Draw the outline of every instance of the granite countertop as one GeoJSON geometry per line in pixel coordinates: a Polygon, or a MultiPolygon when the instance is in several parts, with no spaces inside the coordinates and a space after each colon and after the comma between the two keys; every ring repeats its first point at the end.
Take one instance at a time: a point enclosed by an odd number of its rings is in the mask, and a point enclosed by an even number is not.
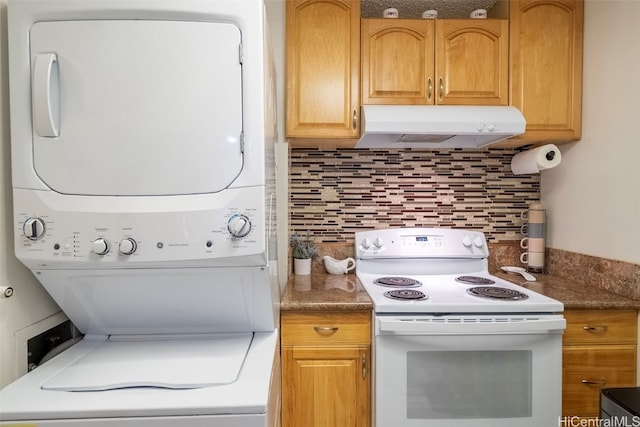
{"type": "MultiPolygon", "coordinates": [[[[281,310],[288,311],[322,310],[328,311],[370,310],[373,306],[371,301],[355,274],[335,275],[315,272],[310,275],[290,275],[281,300],[281,310]]],[[[543,274],[534,274],[538,280],[534,282],[527,282],[519,275],[499,272],[494,275],[519,285],[563,302],[565,309],[640,309],[640,301],[621,296],[594,286],[555,276],[543,274]]]]}
{"type": "Polygon", "coordinates": [[[361,310],[371,310],[373,306],[371,300],[355,274],[333,275],[315,272],[309,275],[290,275],[281,299],[281,311],[302,311],[311,310],[338,311],[361,310]]]}

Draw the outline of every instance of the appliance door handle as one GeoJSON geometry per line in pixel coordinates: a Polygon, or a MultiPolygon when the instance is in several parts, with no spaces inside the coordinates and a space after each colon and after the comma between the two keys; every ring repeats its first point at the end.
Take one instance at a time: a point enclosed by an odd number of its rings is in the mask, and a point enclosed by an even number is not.
{"type": "Polygon", "coordinates": [[[482,333],[487,335],[508,334],[528,334],[561,333],[566,327],[566,320],[560,316],[551,318],[493,319],[487,318],[478,319],[468,318],[376,318],[377,332],[384,334],[411,335],[465,335],[482,333]]]}
{"type": "Polygon", "coordinates": [[[38,135],[42,137],[59,137],[59,79],[58,62],[56,54],[52,53],[42,53],[35,56],[32,84],[32,101],[34,120],[34,126],[38,135]]]}

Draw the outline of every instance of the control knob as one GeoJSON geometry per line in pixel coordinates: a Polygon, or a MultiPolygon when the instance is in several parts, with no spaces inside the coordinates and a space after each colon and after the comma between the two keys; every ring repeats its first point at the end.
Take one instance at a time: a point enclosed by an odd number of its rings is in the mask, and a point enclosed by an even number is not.
{"type": "Polygon", "coordinates": [[[464,236],[462,240],[462,242],[463,246],[468,248],[469,247],[472,245],[472,242],[469,236],[464,236]]]}
{"type": "Polygon", "coordinates": [[[23,232],[24,236],[33,241],[41,239],[44,235],[46,230],[46,226],[44,220],[40,218],[35,218],[31,217],[26,220],[23,225],[23,232]]]}
{"type": "Polygon", "coordinates": [[[91,251],[99,255],[104,255],[108,253],[110,249],[110,243],[107,239],[103,238],[98,238],[92,242],[91,247],[91,251]]]}
{"type": "Polygon", "coordinates": [[[474,239],[473,243],[477,248],[481,248],[484,246],[484,242],[482,238],[479,236],[478,236],[474,239]]]}
{"type": "Polygon", "coordinates": [[[368,249],[370,248],[372,243],[370,239],[366,238],[364,238],[361,243],[362,248],[364,249],[368,249]]]}
{"type": "Polygon", "coordinates": [[[134,253],[137,249],[137,243],[134,239],[129,237],[129,238],[122,239],[119,243],[119,252],[124,255],[130,255],[134,253]]]}
{"type": "Polygon", "coordinates": [[[240,214],[236,214],[230,218],[227,224],[228,231],[233,237],[237,238],[241,238],[247,236],[251,230],[252,225],[250,219],[246,215],[240,214]]]}
{"type": "Polygon", "coordinates": [[[379,237],[376,237],[373,243],[374,247],[378,249],[382,248],[384,244],[384,242],[382,238],[378,236],[379,237]]]}

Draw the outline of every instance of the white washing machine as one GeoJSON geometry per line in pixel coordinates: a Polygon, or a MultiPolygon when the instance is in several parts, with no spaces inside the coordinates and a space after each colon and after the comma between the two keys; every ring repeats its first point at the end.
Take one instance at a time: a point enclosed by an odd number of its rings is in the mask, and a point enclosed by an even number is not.
{"type": "Polygon", "coordinates": [[[276,274],[274,206],[273,143],[276,136],[274,83],[262,0],[8,0],[11,129],[15,254],[34,274],[84,336],[81,341],[0,391],[0,426],[152,426],[263,427],[277,425],[279,410],[278,287],[276,274]]]}

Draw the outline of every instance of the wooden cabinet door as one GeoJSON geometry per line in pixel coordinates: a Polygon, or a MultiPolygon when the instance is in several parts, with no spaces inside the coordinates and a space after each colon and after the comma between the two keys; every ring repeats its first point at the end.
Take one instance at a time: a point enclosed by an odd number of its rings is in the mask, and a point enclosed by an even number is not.
{"type": "Polygon", "coordinates": [[[286,133],[288,137],[327,138],[355,138],[359,136],[358,118],[359,114],[360,34],[360,2],[346,0],[286,0],[286,133]]]}
{"type": "Polygon", "coordinates": [[[525,133],[517,139],[548,141],[575,140],[581,138],[582,94],[583,20],[584,8],[583,0],[510,0],[510,22],[511,104],[522,111],[527,123],[525,133]]]}
{"type": "Polygon", "coordinates": [[[509,41],[507,20],[438,20],[436,26],[436,63],[436,103],[444,105],[508,105],[509,41]]]}
{"type": "Polygon", "coordinates": [[[504,20],[414,20],[365,19],[362,25],[362,92],[363,104],[381,104],[508,105],[508,22],[504,20]]]}
{"type": "Polygon", "coordinates": [[[283,373],[282,414],[283,427],[325,427],[329,426],[352,427],[369,427],[370,410],[369,399],[369,347],[305,347],[285,346],[282,350],[283,373]]]}
{"type": "Polygon", "coordinates": [[[603,388],[616,387],[630,387],[636,385],[636,345],[623,345],[617,346],[609,345],[595,346],[571,346],[563,348],[563,404],[562,413],[566,416],[597,417],[599,413],[599,402],[600,392],[603,388]]]}
{"type": "Polygon", "coordinates": [[[434,104],[434,20],[373,19],[363,19],[362,24],[362,104],[434,104]]]}

